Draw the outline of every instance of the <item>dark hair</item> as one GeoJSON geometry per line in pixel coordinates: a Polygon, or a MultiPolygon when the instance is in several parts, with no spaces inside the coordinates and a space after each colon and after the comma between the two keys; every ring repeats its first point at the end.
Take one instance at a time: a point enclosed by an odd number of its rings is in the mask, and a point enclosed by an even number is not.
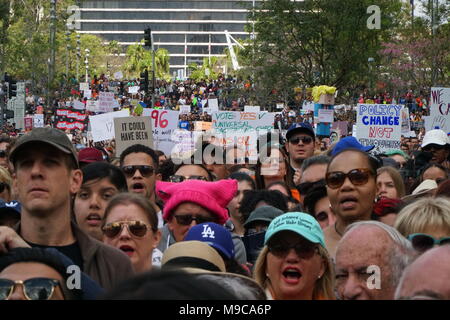
{"type": "Polygon", "coordinates": [[[117,188],[119,192],[124,192],[128,191],[127,182],[125,177],[122,171],[117,167],[111,164],[104,162],[95,162],[89,164],[82,168],[83,176],[83,185],[89,181],[99,179],[108,178],[111,183],[117,188]]]}
{"type": "Polygon", "coordinates": [[[237,300],[238,298],[215,281],[199,278],[197,274],[189,273],[180,270],[162,271],[154,270],[150,272],[146,272],[126,280],[107,293],[102,299],[107,300],[237,300]]]}
{"type": "Polygon", "coordinates": [[[0,272],[11,265],[24,262],[31,262],[40,263],[49,266],[61,275],[63,281],[60,281],[60,286],[66,300],[77,300],[81,299],[81,291],[77,290],[69,290],[67,287],[67,281],[70,275],[67,273],[66,268],[62,260],[55,254],[43,248],[33,247],[35,248],[17,248],[9,250],[7,254],[0,255],[0,272]]]}
{"type": "MultiPolygon", "coordinates": [[[[292,192],[288,185],[285,182],[281,181],[276,181],[271,183],[265,188],[268,189],[273,186],[277,186],[277,185],[281,186],[286,190],[288,194],[287,196],[288,198],[292,198],[292,192]]],[[[291,201],[290,199],[289,201],[291,201]]]]}
{"type": "Polygon", "coordinates": [[[316,213],[315,212],[315,206],[317,202],[323,198],[327,197],[327,190],[325,186],[323,185],[316,185],[311,188],[307,193],[304,199],[303,204],[306,211],[310,214],[315,217],[316,213]]]}
{"type": "Polygon", "coordinates": [[[175,170],[174,171],[175,165],[171,159],[169,157],[167,160],[163,161],[161,165],[159,165],[157,172],[159,174],[161,174],[162,180],[163,181],[169,181],[170,176],[171,176],[174,174],[175,170]]]}
{"type": "Polygon", "coordinates": [[[202,168],[203,170],[207,172],[208,180],[209,181],[214,181],[214,177],[212,173],[207,169],[205,165],[201,164],[189,163],[182,163],[180,164],[175,166],[174,171],[175,174],[181,167],[188,165],[198,166],[202,168]]]}
{"type": "Polygon", "coordinates": [[[306,159],[302,162],[301,171],[303,172],[309,167],[313,165],[324,164],[328,165],[330,162],[331,157],[324,155],[320,155],[316,156],[310,157],[306,159]]]}
{"type": "Polygon", "coordinates": [[[231,174],[230,173],[229,179],[234,179],[238,181],[239,182],[244,181],[248,182],[251,186],[252,190],[256,190],[256,186],[255,182],[252,177],[251,178],[248,174],[241,172],[236,172],[231,174]]]}
{"type": "Polygon", "coordinates": [[[448,179],[440,183],[435,194],[435,197],[441,196],[442,197],[450,197],[450,180],[448,179]]]}
{"type": "Polygon", "coordinates": [[[154,150],[156,155],[157,155],[159,159],[160,156],[165,156],[165,153],[163,151],[159,150],[154,150]]]}
{"type": "MultiPolygon", "coordinates": [[[[288,156],[284,149],[282,147],[272,146],[269,145],[269,153],[267,153],[267,149],[263,148],[261,152],[263,152],[263,154],[271,155],[271,150],[274,149],[278,149],[280,153],[281,153],[284,160],[286,170],[286,174],[284,178],[284,180],[288,186],[290,188],[294,188],[293,181],[294,172],[292,168],[289,163],[288,156]]],[[[257,189],[264,189],[268,188],[265,185],[264,178],[261,174],[261,168],[262,164],[259,158],[258,161],[255,167],[255,178],[257,189]]]]}
{"type": "Polygon", "coordinates": [[[378,169],[382,166],[382,160],[378,157],[358,149],[351,148],[349,149],[345,149],[331,157],[330,162],[328,163],[327,170],[328,173],[329,169],[329,168],[332,163],[336,157],[340,155],[344,152],[348,152],[350,151],[358,153],[364,156],[368,161],[370,169],[373,171],[374,177],[376,177],[376,173],[378,169]]]}
{"type": "Polygon", "coordinates": [[[424,167],[422,169],[420,173],[420,180],[422,183],[423,179],[423,175],[425,172],[427,170],[431,168],[435,167],[445,172],[446,178],[448,178],[448,171],[445,167],[440,164],[436,163],[432,162],[434,163],[430,163],[424,167]]]}
{"type": "Polygon", "coordinates": [[[124,160],[124,158],[128,155],[132,153],[144,153],[148,155],[152,158],[153,162],[154,169],[157,170],[158,168],[159,161],[159,157],[158,156],[154,150],[148,147],[141,144],[136,144],[127,148],[121,153],[120,158],[120,166],[123,166],[124,160]]]}
{"type": "Polygon", "coordinates": [[[242,215],[242,224],[246,221],[251,212],[254,211],[257,205],[260,201],[264,201],[269,205],[279,209],[286,213],[288,208],[285,197],[280,191],[276,190],[268,191],[270,190],[246,190],[242,199],[239,210],[242,215]]]}

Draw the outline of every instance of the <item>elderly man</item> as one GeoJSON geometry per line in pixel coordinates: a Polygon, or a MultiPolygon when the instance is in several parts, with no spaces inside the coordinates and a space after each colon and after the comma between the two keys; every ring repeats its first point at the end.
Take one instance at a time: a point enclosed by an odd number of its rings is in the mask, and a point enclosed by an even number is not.
{"type": "Polygon", "coordinates": [[[339,299],[377,300],[392,300],[398,283],[403,271],[410,263],[416,254],[409,241],[400,234],[396,229],[377,221],[361,221],[352,224],[348,227],[343,237],[339,242],[336,253],[336,292],[339,299]]]}
{"type": "Polygon", "coordinates": [[[450,300],[450,245],[443,245],[443,246],[432,249],[422,255],[407,268],[405,270],[396,291],[395,299],[431,299],[450,300]]]}

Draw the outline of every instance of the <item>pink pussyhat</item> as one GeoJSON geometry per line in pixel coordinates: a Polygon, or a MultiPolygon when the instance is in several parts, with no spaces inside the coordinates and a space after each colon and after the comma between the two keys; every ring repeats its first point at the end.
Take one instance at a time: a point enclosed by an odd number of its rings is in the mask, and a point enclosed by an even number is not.
{"type": "Polygon", "coordinates": [[[226,207],[236,194],[238,186],[237,180],[230,179],[211,182],[197,180],[189,180],[179,183],[156,181],[156,193],[165,203],[163,211],[163,217],[167,222],[171,219],[174,210],[182,203],[189,202],[199,205],[218,217],[218,224],[224,224],[229,218],[226,207]]]}

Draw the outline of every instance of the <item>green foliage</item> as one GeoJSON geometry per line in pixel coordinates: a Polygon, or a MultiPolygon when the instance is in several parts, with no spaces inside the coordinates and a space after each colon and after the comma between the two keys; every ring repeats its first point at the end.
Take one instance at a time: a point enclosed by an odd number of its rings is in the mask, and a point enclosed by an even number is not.
{"type": "Polygon", "coordinates": [[[203,62],[201,66],[194,63],[188,64],[188,69],[190,73],[189,77],[196,81],[207,80],[209,81],[218,79],[219,73],[221,73],[221,66],[217,57],[212,56],[212,57],[203,58],[203,62]]]}
{"type": "MultiPolygon", "coordinates": [[[[130,78],[138,78],[141,72],[148,70],[149,72],[153,70],[152,57],[151,51],[145,49],[144,45],[144,39],[139,43],[128,46],[126,54],[126,60],[124,64],[126,76],[130,78]]],[[[169,61],[170,57],[167,49],[160,48],[155,51],[155,70],[156,68],[155,77],[158,79],[170,80],[169,67],[169,61]]]]}

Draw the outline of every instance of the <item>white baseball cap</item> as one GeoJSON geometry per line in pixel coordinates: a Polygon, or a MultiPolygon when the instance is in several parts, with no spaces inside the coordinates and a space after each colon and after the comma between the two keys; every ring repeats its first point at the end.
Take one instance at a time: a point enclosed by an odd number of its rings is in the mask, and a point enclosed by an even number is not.
{"type": "Polygon", "coordinates": [[[426,133],[423,139],[421,147],[423,148],[424,147],[430,144],[445,145],[450,143],[449,139],[447,135],[443,130],[439,129],[435,129],[427,132],[426,133]]]}

